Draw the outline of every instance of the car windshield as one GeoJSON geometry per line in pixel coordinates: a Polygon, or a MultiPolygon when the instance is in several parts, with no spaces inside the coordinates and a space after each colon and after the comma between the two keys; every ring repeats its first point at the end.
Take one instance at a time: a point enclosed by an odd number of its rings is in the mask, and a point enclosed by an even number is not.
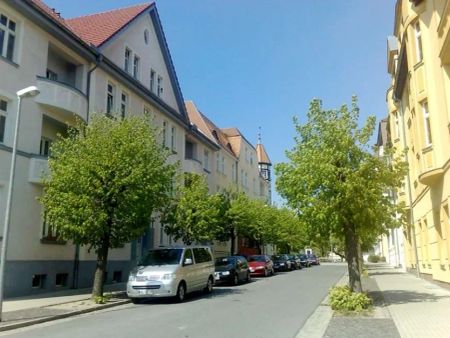
{"type": "Polygon", "coordinates": [[[159,249],[157,250],[152,250],[148,252],[147,256],[145,256],[139,264],[140,265],[148,266],[163,265],[170,265],[179,264],[180,262],[183,249],[159,249]]]}
{"type": "Polygon", "coordinates": [[[217,266],[226,266],[234,263],[235,262],[235,258],[229,257],[224,257],[216,259],[215,264],[217,266]]]}
{"type": "Polygon", "coordinates": [[[303,260],[307,259],[307,256],[305,255],[300,255],[300,259],[303,260]]]}
{"type": "Polygon", "coordinates": [[[285,260],[285,257],[282,255],[275,255],[274,257],[273,255],[273,260],[277,261],[281,261],[285,260]]]}
{"type": "Polygon", "coordinates": [[[250,256],[247,258],[248,262],[264,262],[266,261],[265,256],[250,256]]]}

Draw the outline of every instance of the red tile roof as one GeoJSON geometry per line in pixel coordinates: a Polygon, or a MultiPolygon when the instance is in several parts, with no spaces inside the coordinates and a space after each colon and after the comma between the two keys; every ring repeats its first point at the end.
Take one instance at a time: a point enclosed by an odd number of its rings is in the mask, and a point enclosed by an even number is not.
{"type": "MultiPolygon", "coordinates": [[[[99,47],[119,31],[126,25],[152,5],[152,3],[147,3],[109,11],[65,20],[66,24],[70,27],[72,31],[88,44],[92,44],[99,47]]],[[[36,2],[41,0],[32,0],[36,2]]]]}
{"type": "Polygon", "coordinates": [[[55,9],[51,8],[47,5],[41,0],[31,0],[31,1],[40,11],[49,16],[56,21],[61,24],[65,26],[68,28],[65,22],[65,21],[55,9]]]}

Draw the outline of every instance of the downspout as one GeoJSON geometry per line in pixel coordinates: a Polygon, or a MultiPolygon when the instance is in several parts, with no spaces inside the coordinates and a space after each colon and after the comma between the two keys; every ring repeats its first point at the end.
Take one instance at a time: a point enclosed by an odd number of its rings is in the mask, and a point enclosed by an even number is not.
{"type": "MultiPolygon", "coordinates": [[[[90,103],[90,99],[91,79],[92,73],[97,69],[99,65],[103,60],[103,55],[98,53],[94,67],[89,70],[87,74],[86,96],[87,100],[86,123],[89,123],[90,103]]],[[[78,288],[79,270],[79,263],[80,245],[76,243],[75,248],[74,258],[73,265],[72,286],[73,290],[78,288]]]]}
{"type": "Polygon", "coordinates": [[[412,205],[413,201],[411,183],[410,172],[409,167],[406,138],[405,118],[404,113],[403,104],[402,100],[395,97],[395,95],[393,96],[394,102],[399,103],[398,107],[399,107],[401,117],[403,146],[405,161],[408,165],[407,178],[408,193],[409,203],[410,218],[412,226],[413,234],[413,243],[415,255],[416,269],[416,274],[419,279],[421,276],[419,264],[418,252],[416,240],[415,227],[415,223],[413,207],[412,205]]]}

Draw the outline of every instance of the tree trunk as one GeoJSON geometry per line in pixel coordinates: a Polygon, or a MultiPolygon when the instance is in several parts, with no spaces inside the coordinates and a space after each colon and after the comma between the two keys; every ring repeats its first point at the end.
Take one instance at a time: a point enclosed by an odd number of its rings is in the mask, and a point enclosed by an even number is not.
{"type": "Polygon", "coordinates": [[[362,292],[362,288],[360,270],[360,265],[358,251],[358,246],[359,242],[358,237],[356,233],[354,225],[347,224],[344,229],[345,231],[345,246],[346,258],[348,267],[349,279],[349,286],[352,291],[357,292],[362,292]]]}
{"type": "Polygon", "coordinates": [[[359,262],[358,260],[359,265],[359,269],[360,277],[363,273],[364,261],[363,257],[363,253],[361,248],[361,244],[359,240],[358,242],[358,247],[357,245],[358,254],[359,262]]]}
{"type": "Polygon", "coordinates": [[[101,246],[97,252],[97,262],[95,274],[93,287],[92,294],[92,298],[99,297],[103,296],[104,289],[105,275],[107,264],[110,236],[109,232],[103,237],[103,242],[101,246]]]}
{"type": "Polygon", "coordinates": [[[230,250],[230,255],[234,255],[235,253],[235,238],[236,240],[235,230],[233,229],[231,229],[230,234],[231,245],[230,250]]]}

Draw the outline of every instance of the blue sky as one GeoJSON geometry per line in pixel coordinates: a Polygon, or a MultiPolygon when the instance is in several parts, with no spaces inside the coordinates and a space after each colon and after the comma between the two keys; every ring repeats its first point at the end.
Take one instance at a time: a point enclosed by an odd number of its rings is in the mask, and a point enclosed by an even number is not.
{"type": "MultiPolygon", "coordinates": [[[[156,0],[157,5],[184,97],[195,101],[200,110],[207,115],[220,127],[238,127],[249,140],[256,143],[258,127],[262,128],[263,142],[273,163],[285,161],[284,151],[292,147],[294,134],[292,118],[295,114],[303,121],[311,99],[315,97],[322,98],[325,108],[336,108],[350,101],[353,94],[358,94],[362,120],[369,115],[376,115],[379,120],[386,115],[385,93],[389,85],[386,62],[386,37],[392,34],[395,0],[370,1],[350,0],[156,0]]],[[[66,18],[137,4],[142,1],[126,0],[90,1],[44,0],[48,5],[57,9],[66,18]]]]}

